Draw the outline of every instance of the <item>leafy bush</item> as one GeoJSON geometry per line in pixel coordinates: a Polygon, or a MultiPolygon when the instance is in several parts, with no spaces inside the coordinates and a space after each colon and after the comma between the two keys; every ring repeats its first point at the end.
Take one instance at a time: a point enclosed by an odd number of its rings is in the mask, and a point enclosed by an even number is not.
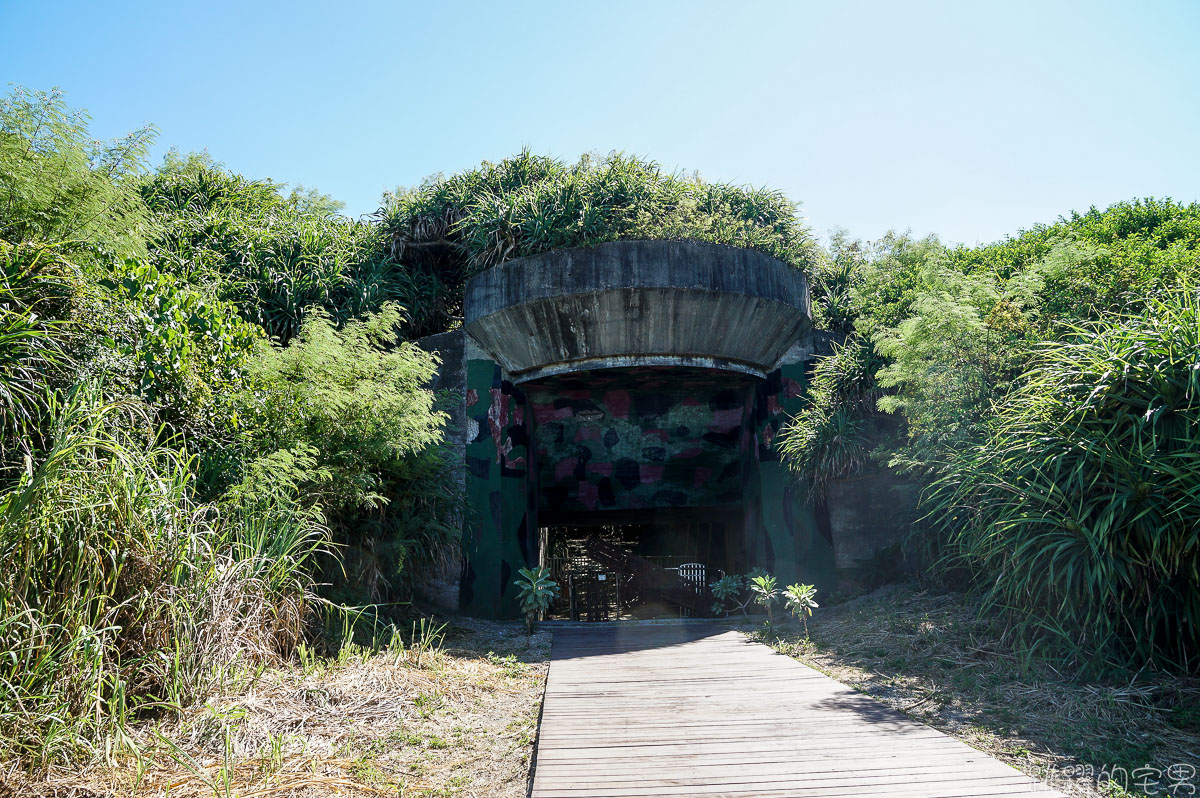
{"type": "Polygon", "coordinates": [[[224,393],[228,387],[240,384],[249,361],[263,337],[261,329],[240,319],[234,305],[211,297],[146,263],[129,260],[111,264],[93,279],[104,295],[93,298],[100,306],[93,318],[76,323],[76,337],[97,351],[76,359],[91,360],[90,370],[109,384],[109,393],[125,391],[154,406],[160,421],[197,442],[217,442],[227,429],[224,393]]]}
{"type": "Polygon", "coordinates": [[[1094,320],[1103,314],[1125,309],[1161,288],[1200,276],[1200,203],[1182,204],[1169,199],[1144,198],[1114,204],[1103,211],[1093,207],[1083,214],[1074,212],[1052,224],[1036,226],[995,244],[974,248],[959,248],[948,254],[959,271],[991,273],[1005,280],[1035,268],[1046,278],[1041,303],[1051,332],[1054,319],[1094,320]]]}
{"type": "Polygon", "coordinates": [[[1075,214],[988,246],[947,249],[932,237],[919,240],[893,234],[867,244],[837,233],[817,272],[825,275],[813,285],[814,307],[825,325],[867,343],[869,363],[865,372],[843,351],[816,367],[812,403],[782,435],[792,465],[820,498],[823,470],[837,476],[864,468],[867,443],[884,446],[881,458],[920,477],[932,478],[949,458],[980,441],[996,404],[1017,385],[1038,342],[1057,339],[1061,322],[1095,319],[1106,313],[1137,310],[1148,296],[1166,286],[1200,278],[1200,204],[1185,205],[1168,200],[1142,199],[1075,214]],[[861,409],[863,396],[902,423],[902,436],[892,443],[880,435],[889,425],[861,409]],[[862,437],[865,446],[843,446],[862,437]]]}
{"type": "Polygon", "coordinates": [[[803,410],[789,421],[781,431],[778,448],[791,469],[808,485],[810,499],[816,502],[823,501],[830,481],[858,475],[868,465],[872,452],[882,439],[876,418],[875,403],[881,393],[874,380],[874,370],[880,364],[869,341],[855,335],[842,345],[835,345],[834,352],[817,363],[809,388],[809,401],[803,410]]]}
{"type": "Polygon", "coordinates": [[[436,358],[413,344],[396,341],[402,317],[399,307],[387,306],[377,315],[336,329],[323,311],[310,312],[296,338],[286,347],[262,344],[250,368],[248,389],[237,398],[238,417],[245,426],[248,449],[232,460],[226,477],[237,496],[254,497],[274,480],[287,482],[327,515],[356,595],[382,601],[403,590],[397,579],[404,568],[414,574],[437,563],[451,551],[461,504],[450,462],[440,448],[446,415],[434,409],[435,395],[425,387],[436,371],[436,358]]]}
{"type": "Polygon", "coordinates": [[[926,506],[947,547],[943,568],[961,566],[979,575],[979,588],[991,604],[1011,614],[1017,633],[1079,659],[1158,664],[1193,670],[1200,666],[1200,596],[1194,588],[1200,569],[1200,356],[1200,305],[1194,290],[1177,289],[1146,299],[1144,313],[1110,315],[1099,321],[1070,327],[1062,340],[1044,346],[1022,384],[999,408],[986,442],[963,453],[935,485],[926,506]]]}
{"type": "MultiPolygon", "coordinates": [[[[889,394],[904,396],[909,385],[897,374],[899,390],[886,391],[880,384],[880,371],[893,364],[891,358],[881,354],[881,341],[895,336],[894,327],[913,317],[916,301],[928,283],[928,275],[944,271],[944,249],[934,236],[919,240],[891,234],[872,244],[852,240],[838,232],[834,237],[825,271],[832,272],[814,284],[814,306],[836,332],[845,333],[845,340],[816,363],[809,391],[809,403],[780,431],[779,448],[790,468],[807,486],[811,501],[823,502],[830,481],[854,476],[869,468],[873,456],[878,452],[883,460],[898,460],[902,451],[911,461],[910,446],[897,451],[896,426],[880,413],[879,401],[889,394]]],[[[911,421],[903,407],[891,406],[889,411],[901,411],[903,421],[911,421]]],[[[942,396],[935,392],[931,396],[931,410],[942,396]]],[[[899,436],[901,446],[910,443],[906,436],[899,436]]]]}
{"type": "Polygon", "coordinates": [[[922,273],[922,286],[912,301],[912,316],[873,335],[876,349],[885,362],[874,375],[882,393],[876,404],[883,412],[902,413],[908,427],[907,451],[893,457],[893,463],[919,469],[940,463],[952,452],[977,440],[996,400],[1022,371],[1035,338],[1032,322],[1036,315],[1042,278],[1034,271],[1001,283],[988,274],[962,275],[934,259],[922,273]]]}
{"type": "Polygon", "coordinates": [[[733,609],[740,609],[745,616],[746,602],[738,602],[745,587],[744,579],[738,574],[726,574],[709,585],[713,595],[716,600],[712,606],[712,612],[716,615],[729,615],[733,609]]]}
{"type": "Polygon", "coordinates": [[[143,254],[147,217],[134,186],[154,137],[154,129],[147,126],[111,142],[99,142],[89,136],[86,112],[69,109],[60,90],[32,93],[18,86],[0,105],[0,239],[14,243],[34,241],[67,242],[74,248],[123,258],[143,254]]]}
{"type": "Polygon", "coordinates": [[[371,226],[337,215],[337,204],[316,192],[283,194],[282,187],[269,181],[252,181],[228,171],[205,155],[182,157],[172,154],[156,173],[140,182],[141,195],[156,222],[154,235],[149,239],[150,254],[158,268],[212,291],[215,295],[238,305],[245,318],[263,327],[269,336],[285,343],[298,333],[308,308],[320,308],[339,324],[380,309],[385,302],[420,303],[420,292],[406,268],[385,256],[378,257],[371,226]]]}

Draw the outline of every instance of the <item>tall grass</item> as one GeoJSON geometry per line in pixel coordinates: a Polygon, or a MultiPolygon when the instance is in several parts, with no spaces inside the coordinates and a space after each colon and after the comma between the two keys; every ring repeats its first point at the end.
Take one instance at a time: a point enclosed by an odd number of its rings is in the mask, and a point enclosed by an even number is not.
{"type": "Polygon", "coordinates": [[[792,471],[807,485],[810,499],[817,503],[825,500],[830,482],[860,474],[869,463],[872,449],[879,444],[881,436],[872,416],[876,415],[874,406],[881,393],[871,377],[879,364],[869,341],[858,335],[853,335],[817,363],[809,389],[809,404],[780,431],[778,447],[792,471]]]}
{"type": "Polygon", "coordinates": [[[0,240],[0,458],[9,449],[18,447],[34,426],[37,418],[45,409],[46,385],[51,382],[63,359],[61,310],[69,301],[70,288],[64,274],[66,266],[50,246],[31,244],[12,245],[0,240]]]}
{"type": "Polygon", "coordinates": [[[986,601],[1008,612],[1016,633],[1048,649],[1089,664],[1149,665],[1200,671],[1200,422],[1200,301],[1193,290],[1177,289],[1146,300],[1144,313],[1114,316],[1070,330],[1065,339],[1046,346],[1025,378],[1025,384],[1000,406],[989,441],[957,459],[927,497],[928,517],[947,542],[942,568],[964,567],[972,572],[986,601]]]}
{"type": "Polygon", "coordinates": [[[700,176],[664,172],[657,163],[618,153],[598,158],[585,156],[573,164],[523,151],[515,156],[446,177],[439,175],[418,187],[386,196],[373,221],[382,255],[408,266],[419,302],[405,302],[412,316],[414,336],[446,330],[462,311],[462,288],[471,275],[511,259],[561,248],[591,246],[605,242],[630,239],[688,239],[757,249],[810,273],[819,256],[811,236],[797,214],[796,205],[779,192],[704,181],[700,176]]]}
{"type": "Polygon", "coordinates": [[[33,461],[0,501],[0,685],[0,758],[18,757],[34,768],[78,759],[102,744],[121,745],[125,721],[146,709],[184,706],[247,670],[275,663],[301,638],[311,600],[308,569],[326,534],[318,519],[282,508],[230,518],[190,497],[194,465],[185,453],[146,444],[137,405],[102,402],[93,391],[81,390],[51,410],[53,422],[48,451],[33,461]]]}

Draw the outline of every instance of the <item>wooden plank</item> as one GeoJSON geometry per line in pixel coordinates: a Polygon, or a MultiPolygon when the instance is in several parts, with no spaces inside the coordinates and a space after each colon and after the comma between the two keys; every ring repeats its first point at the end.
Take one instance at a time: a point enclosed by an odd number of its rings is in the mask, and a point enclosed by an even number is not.
{"type": "Polygon", "coordinates": [[[841,798],[877,794],[908,798],[965,798],[1060,794],[996,760],[718,624],[657,625],[632,623],[593,628],[556,629],[536,754],[532,798],[617,798],[621,796],[728,796],[732,798],[841,798]]]}

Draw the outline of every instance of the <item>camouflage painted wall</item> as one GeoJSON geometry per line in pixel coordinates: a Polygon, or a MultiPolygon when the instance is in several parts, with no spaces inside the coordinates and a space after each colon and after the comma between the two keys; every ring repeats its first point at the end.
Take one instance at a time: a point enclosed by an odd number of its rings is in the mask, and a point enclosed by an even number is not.
{"type": "Polygon", "coordinates": [[[530,460],[528,407],[523,393],[504,377],[499,366],[490,360],[472,359],[466,362],[465,425],[466,492],[469,507],[463,535],[465,561],[459,601],[464,612],[481,617],[517,617],[514,582],[520,568],[537,563],[537,522],[530,460]]]}
{"type": "Polygon", "coordinates": [[[580,373],[530,384],[527,389],[533,415],[540,509],[561,511],[705,506],[741,501],[743,456],[739,448],[746,397],[751,393],[751,379],[734,374],[679,368],[634,368],[580,373]]]}
{"type": "Polygon", "coordinates": [[[813,512],[774,449],[775,437],[788,416],[803,407],[806,376],[803,363],[788,365],[760,380],[730,373],[678,368],[604,370],[543,380],[518,387],[507,381],[498,364],[486,359],[466,360],[466,488],[471,511],[464,530],[465,570],[459,599],[464,612],[481,617],[516,617],[514,578],[518,569],[537,563],[538,509],[558,512],[741,506],[747,564],[767,568],[785,585],[800,580],[831,590],[835,562],[830,538],[819,530],[813,512]]]}
{"type": "Polygon", "coordinates": [[[754,390],[744,416],[742,448],[746,455],[743,490],[744,531],[749,562],[764,568],[776,575],[781,587],[797,581],[810,583],[829,591],[835,586],[833,545],[827,529],[821,529],[801,487],[789,473],[774,445],[776,437],[784,423],[804,406],[807,380],[805,364],[795,362],[771,373],[754,390]]]}

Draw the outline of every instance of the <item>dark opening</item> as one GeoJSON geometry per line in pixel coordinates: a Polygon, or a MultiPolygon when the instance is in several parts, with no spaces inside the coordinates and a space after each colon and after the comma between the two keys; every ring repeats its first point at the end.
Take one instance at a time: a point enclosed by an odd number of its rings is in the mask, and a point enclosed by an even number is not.
{"type": "Polygon", "coordinates": [[[542,512],[538,558],[561,588],[561,595],[547,615],[552,619],[586,621],[704,616],[708,611],[707,585],[739,566],[744,559],[740,536],[742,516],[740,507],[671,508],[583,513],[542,512]]]}

